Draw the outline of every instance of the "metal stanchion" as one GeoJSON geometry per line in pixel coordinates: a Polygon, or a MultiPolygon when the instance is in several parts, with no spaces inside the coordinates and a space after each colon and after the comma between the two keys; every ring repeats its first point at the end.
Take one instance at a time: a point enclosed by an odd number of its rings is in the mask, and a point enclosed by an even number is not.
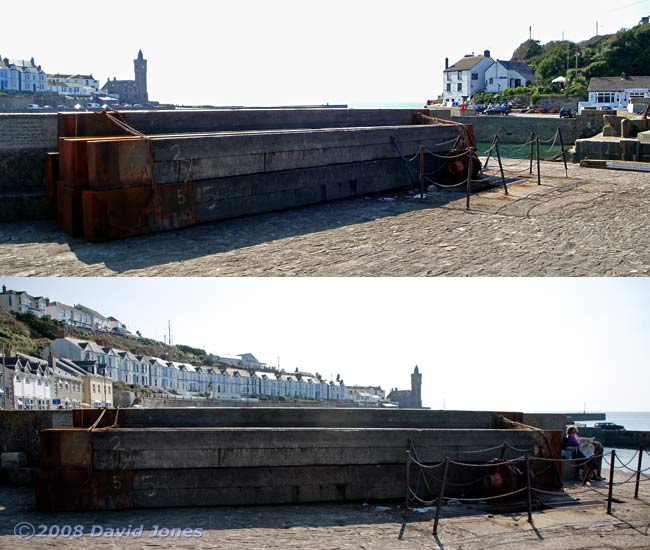
{"type": "Polygon", "coordinates": [[[533,164],[534,150],[534,146],[535,136],[534,132],[531,132],[530,137],[530,148],[529,159],[530,161],[529,174],[532,175],[533,164]]]}
{"type": "Polygon", "coordinates": [[[410,472],[411,454],[409,450],[406,451],[405,484],[405,502],[404,517],[406,518],[409,512],[410,486],[410,472]]]}
{"type": "Polygon", "coordinates": [[[447,478],[449,463],[449,457],[446,457],[445,460],[443,474],[439,496],[436,507],[436,512],[434,522],[433,531],[433,535],[436,536],[438,532],[438,527],[444,494],[447,478]]]}
{"type": "Polygon", "coordinates": [[[642,469],[642,464],[644,451],[644,447],[641,445],[639,448],[639,454],[638,465],[636,474],[636,478],[634,498],[638,499],[640,480],[642,469]]]}
{"type": "Polygon", "coordinates": [[[420,176],[419,174],[420,182],[420,188],[421,192],[420,197],[420,202],[423,202],[424,198],[424,172],[425,168],[424,155],[424,146],[420,144],[419,151],[419,156],[420,176]]]}
{"type": "Polygon", "coordinates": [[[498,162],[501,175],[501,177],[504,189],[506,195],[509,195],[509,193],[506,182],[505,177],[504,171],[500,154],[498,141],[498,137],[496,135],[495,137],[495,148],[498,162]]]}
{"type": "Polygon", "coordinates": [[[488,151],[488,155],[482,169],[486,170],[488,167],[489,160],[490,160],[492,155],[492,151],[498,139],[498,135],[495,134],[490,147],[488,151]]]}
{"type": "Polygon", "coordinates": [[[562,151],[562,156],[564,164],[565,170],[565,177],[568,178],[568,168],[566,156],[566,152],[563,140],[562,132],[560,127],[558,127],[558,133],[561,145],[562,151]]]}
{"type": "Polygon", "coordinates": [[[609,488],[608,493],[607,514],[611,516],[612,500],[613,494],[614,474],[614,470],[616,455],[615,450],[611,450],[610,465],[609,488]]]}
{"type": "Polygon", "coordinates": [[[540,157],[540,141],[538,136],[536,139],[536,143],[537,165],[537,173],[538,185],[541,185],[541,171],[540,166],[541,168],[540,157]]]}
{"type": "Polygon", "coordinates": [[[528,522],[533,524],[532,515],[532,489],[531,485],[530,464],[530,458],[528,452],[525,454],[526,472],[527,496],[527,504],[528,522]]]}
{"type": "Polygon", "coordinates": [[[468,151],[469,156],[468,161],[468,166],[467,187],[467,191],[466,208],[469,209],[470,207],[471,183],[473,168],[473,158],[474,150],[471,146],[468,151]]]}

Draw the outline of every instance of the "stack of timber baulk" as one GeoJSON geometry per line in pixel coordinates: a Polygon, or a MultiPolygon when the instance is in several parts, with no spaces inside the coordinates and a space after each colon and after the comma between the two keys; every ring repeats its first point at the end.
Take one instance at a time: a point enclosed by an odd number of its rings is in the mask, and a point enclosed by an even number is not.
{"type": "MultiPolygon", "coordinates": [[[[295,110],[193,111],[163,111],[120,113],[59,113],[59,149],[47,156],[46,183],[50,197],[56,203],[59,223],[67,233],[93,241],[101,241],[145,233],[185,227],[200,223],[300,206],[389,190],[411,184],[409,175],[393,141],[397,142],[403,156],[413,156],[421,145],[434,152],[444,154],[450,150],[459,134],[458,126],[451,124],[422,124],[415,110],[378,110],[299,109],[295,110]]],[[[426,169],[432,172],[442,161],[429,156],[426,169]]]]}
{"type": "MultiPolygon", "coordinates": [[[[98,417],[98,411],[75,411],[75,429],[41,431],[42,467],[36,479],[37,507],[43,511],[67,511],[151,507],[245,505],[394,499],[405,496],[405,459],[408,448],[415,448],[419,460],[433,465],[449,459],[474,463],[487,461],[499,455],[495,450],[475,453],[507,442],[518,449],[527,448],[536,456],[558,454],[562,432],[495,429],[497,413],[446,413],[434,411],[386,411],[278,409],[203,409],[109,410],[91,430],[98,417]],[[325,426],[340,424],[345,427],[305,427],[317,425],[319,416],[325,426]],[[278,427],[270,427],[276,414],[278,427]]],[[[476,468],[450,469],[449,496],[484,494],[485,488],[480,482],[471,487],[467,480],[476,478],[476,468]]],[[[545,462],[535,477],[537,486],[548,489],[559,488],[561,480],[545,462]]],[[[420,484],[419,494],[433,497],[439,488],[439,480],[431,478],[427,490],[420,484]]],[[[417,485],[417,472],[412,468],[412,488],[417,485]]]]}

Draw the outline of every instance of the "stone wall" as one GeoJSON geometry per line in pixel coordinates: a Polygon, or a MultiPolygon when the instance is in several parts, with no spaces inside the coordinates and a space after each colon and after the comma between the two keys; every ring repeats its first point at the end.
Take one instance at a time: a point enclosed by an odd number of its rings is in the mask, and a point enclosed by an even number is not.
{"type": "Polygon", "coordinates": [[[33,114],[0,114],[0,196],[1,200],[0,221],[11,221],[21,219],[39,219],[51,217],[54,213],[48,202],[43,184],[44,168],[44,156],[46,152],[56,150],[57,142],[56,114],[33,114]]]}
{"type": "Polygon", "coordinates": [[[72,427],[73,423],[72,411],[4,411],[0,412],[0,453],[7,452],[24,452],[27,456],[28,464],[36,467],[39,463],[40,450],[39,445],[39,434],[40,430],[56,428],[72,427]]]}
{"type": "Polygon", "coordinates": [[[528,139],[532,131],[542,140],[552,139],[558,127],[561,128],[565,144],[573,144],[577,139],[594,136],[603,129],[603,117],[590,115],[577,117],[572,119],[546,115],[521,117],[517,116],[484,115],[464,116],[453,117],[454,121],[466,124],[472,124],[474,128],[474,134],[479,142],[491,142],[494,136],[498,133],[501,142],[511,144],[524,144],[528,139]]]}

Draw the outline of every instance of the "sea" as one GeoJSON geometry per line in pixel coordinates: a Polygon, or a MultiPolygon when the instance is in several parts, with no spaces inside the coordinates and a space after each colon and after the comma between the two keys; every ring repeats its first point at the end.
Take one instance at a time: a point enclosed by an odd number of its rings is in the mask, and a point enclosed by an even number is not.
{"type": "MultiPolygon", "coordinates": [[[[606,421],[616,423],[624,426],[626,430],[643,431],[650,431],[650,412],[606,412],[606,421]]],[[[636,469],[638,457],[637,451],[629,449],[615,449],[617,456],[623,464],[629,464],[628,468],[636,469]]],[[[647,468],[650,464],[650,455],[646,452],[643,458],[643,469],[647,468]]],[[[592,428],[597,421],[579,421],[579,423],[592,428]]],[[[617,461],[615,469],[620,470],[625,469],[621,463],[617,461]]],[[[606,447],[604,451],[607,458],[612,449],[606,447]]],[[[604,463],[603,468],[609,468],[604,463]]]]}

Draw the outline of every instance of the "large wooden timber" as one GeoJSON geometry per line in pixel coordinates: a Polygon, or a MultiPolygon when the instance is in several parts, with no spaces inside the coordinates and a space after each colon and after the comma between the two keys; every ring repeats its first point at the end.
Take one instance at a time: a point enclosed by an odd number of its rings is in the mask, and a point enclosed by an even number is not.
{"type": "MultiPolygon", "coordinates": [[[[108,427],[117,422],[120,428],[189,428],[229,427],[234,428],[254,427],[265,428],[404,428],[427,429],[439,428],[446,429],[493,429],[501,427],[499,417],[522,423],[524,416],[521,412],[463,411],[411,409],[349,408],[310,408],[288,407],[284,408],[246,407],[230,408],[200,408],[120,409],[116,416],[117,409],[107,409],[98,427],[108,427]]],[[[73,413],[74,427],[87,428],[93,425],[102,413],[100,409],[75,409],[73,413]]]]}
{"type": "MultiPolygon", "coordinates": [[[[486,496],[493,490],[485,477],[497,473],[498,465],[479,468],[462,464],[485,463],[498,457],[507,458],[520,457],[519,472],[523,466],[522,452],[529,451],[534,457],[558,453],[561,432],[542,432],[530,430],[490,430],[287,428],[186,428],[102,429],[92,431],[77,429],[41,431],[42,468],[36,477],[37,508],[42,511],[106,510],[144,507],[247,505],[393,499],[403,497],[406,450],[411,449],[415,458],[431,465],[440,464],[446,457],[459,462],[450,466],[447,496],[486,496]],[[504,443],[511,445],[507,452],[497,448],[504,443]]],[[[537,487],[553,490],[561,486],[561,479],[545,461],[534,464],[534,479],[537,487]]],[[[434,498],[439,489],[440,475],[429,476],[424,485],[414,464],[411,470],[411,487],[417,487],[420,497],[434,498]]],[[[497,492],[509,492],[502,486],[497,492]]]]}
{"type": "MultiPolygon", "coordinates": [[[[58,182],[48,182],[52,197],[56,196],[60,223],[68,233],[94,241],[102,241],[247,215],[274,211],[396,189],[413,183],[403,160],[404,156],[415,157],[421,146],[441,156],[453,148],[461,132],[457,124],[420,124],[420,110],[262,109],[258,110],[221,110],[59,114],[58,182]]],[[[443,157],[426,156],[425,171],[435,173],[444,163],[443,157]]]]}
{"type": "MultiPolygon", "coordinates": [[[[412,444],[417,448],[420,460],[424,462],[441,462],[447,457],[457,460],[467,458],[467,453],[498,446],[507,441],[516,448],[534,450],[536,432],[512,430],[456,430],[293,428],[289,429],[273,428],[151,428],[107,430],[93,435],[93,467],[98,470],[131,469],[219,468],[224,467],[272,467],[327,465],[394,464],[403,462],[405,450],[412,444]]],[[[482,458],[475,455],[474,460],[482,458]]]]}
{"type": "MultiPolygon", "coordinates": [[[[417,123],[417,113],[429,114],[429,110],[394,109],[210,109],[201,110],[121,111],[117,117],[136,130],[145,134],[235,131],[286,129],[306,129],[411,125],[417,123]]],[[[63,137],[129,135],[127,131],[120,128],[102,113],[69,113],[58,115],[58,136],[63,137]]]]}

